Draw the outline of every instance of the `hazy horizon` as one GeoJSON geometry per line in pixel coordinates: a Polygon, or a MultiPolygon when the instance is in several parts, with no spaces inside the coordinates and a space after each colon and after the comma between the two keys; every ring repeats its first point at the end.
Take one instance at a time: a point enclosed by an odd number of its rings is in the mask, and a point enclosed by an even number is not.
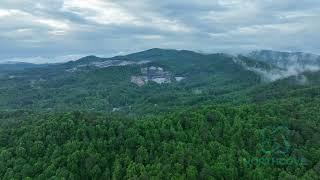
{"type": "Polygon", "coordinates": [[[151,0],[125,0],[121,1],[99,0],[88,1],[84,0],[58,0],[54,1],[46,0],[35,1],[27,0],[1,0],[0,5],[0,63],[9,59],[26,59],[32,62],[38,63],[46,61],[51,62],[59,61],[59,57],[76,57],[90,55],[97,55],[108,57],[119,54],[127,54],[156,47],[167,49],[182,49],[212,53],[217,52],[238,53],[261,49],[267,49],[281,51],[304,52],[320,54],[317,41],[320,37],[319,33],[320,27],[318,20],[320,16],[320,2],[309,0],[304,1],[292,0],[269,1],[265,0],[236,0],[224,1],[220,0],[188,1],[173,1],[165,0],[160,2],[151,0]]]}

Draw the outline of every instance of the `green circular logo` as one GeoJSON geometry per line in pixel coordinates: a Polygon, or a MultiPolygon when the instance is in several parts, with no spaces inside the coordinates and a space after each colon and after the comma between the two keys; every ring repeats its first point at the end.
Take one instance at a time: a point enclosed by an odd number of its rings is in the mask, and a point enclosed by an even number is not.
{"type": "Polygon", "coordinates": [[[289,132],[287,128],[283,127],[279,127],[275,128],[267,128],[262,131],[262,140],[260,144],[259,143],[260,149],[262,154],[269,155],[284,155],[288,153],[289,153],[291,147],[287,137],[288,132],[289,132]]]}

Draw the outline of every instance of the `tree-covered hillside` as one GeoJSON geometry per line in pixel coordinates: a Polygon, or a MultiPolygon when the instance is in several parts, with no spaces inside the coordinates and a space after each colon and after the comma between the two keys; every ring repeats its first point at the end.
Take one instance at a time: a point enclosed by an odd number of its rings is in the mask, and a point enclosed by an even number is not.
{"type": "Polygon", "coordinates": [[[116,57],[108,59],[89,56],[73,62],[17,72],[13,72],[5,76],[0,77],[1,88],[0,95],[0,105],[1,109],[8,110],[31,109],[39,111],[58,111],[75,110],[106,111],[110,112],[116,109],[117,110],[124,113],[145,113],[157,111],[161,112],[181,107],[200,104],[204,102],[228,102],[233,101],[234,93],[256,85],[261,83],[261,77],[257,74],[243,67],[243,65],[234,61],[233,57],[223,54],[204,55],[188,51],[184,51],[153,49],[150,50],[126,56],[116,57]],[[149,78],[148,82],[145,81],[143,86],[139,86],[132,82],[132,78],[136,78],[138,82],[144,80],[143,78],[149,78]],[[157,68],[159,72],[149,72],[146,74],[142,71],[147,68],[157,68]],[[158,83],[164,79],[170,83],[158,83]]]}
{"type": "Polygon", "coordinates": [[[77,61],[24,70],[2,72],[0,78],[0,179],[154,179],[275,179],[288,180],[303,179],[307,180],[320,179],[320,73],[316,71],[304,71],[297,74],[281,77],[286,70],[272,63],[244,56],[233,56],[225,54],[203,54],[187,51],[153,49],[143,52],[110,58],[101,58],[93,56],[85,57],[77,61]],[[276,79],[265,78],[279,72],[276,79]]]}
{"type": "Polygon", "coordinates": [[[208,106],[172,113],[168,115],[130,119],[122,117],[101,114],[76,112],[55,114],[36,114],[28,112],[1,113],[2,128],[0,130],[0,176],[4,179],[20,179],[25,177],[44,179],[186,179],[308,179],[318,179],[320,175],[320,141],[319,106],[320,98],[309,101],[298,99],[289,99],[271,102],[261,105],[223,106],[208,106]],[[11,117],[17,117],[13,123],[11,117]]]}

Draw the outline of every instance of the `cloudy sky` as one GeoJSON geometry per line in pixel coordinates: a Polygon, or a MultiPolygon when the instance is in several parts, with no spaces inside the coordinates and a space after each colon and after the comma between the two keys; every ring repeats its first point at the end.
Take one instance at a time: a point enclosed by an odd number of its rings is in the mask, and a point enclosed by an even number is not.
{"type": "Polygon", "coordinates": [[[320,54],[319,42],[320,38],[320,0],[160,0],[36,0],[0,0],[0,61],[11,59],[17,60],[24,59],[28,61],[39,62],[47,61],[52,62],[65,60],[91,54],[107,56],[138,51],[155,47],[163,48],[186,49],[207,52],[240,52],[258,49],[269,49],[291,51],[305,51],[320,54]]]}

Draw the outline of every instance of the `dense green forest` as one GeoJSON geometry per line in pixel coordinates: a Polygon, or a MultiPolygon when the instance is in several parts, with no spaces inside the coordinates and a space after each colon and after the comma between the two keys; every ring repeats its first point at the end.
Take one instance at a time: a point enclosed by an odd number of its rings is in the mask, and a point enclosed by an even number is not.
{"type": "Polygon", "coordinates": [[[307,180],[320,179],[320,73],[308,71],[273,81],[269,81],[255,70],[266,72],[285,71],[280,67],[243,56],[235,57],[224,54],[205,55],[188,51],[152,49],[147,51],[108,59],[89,56],[73,62],[46,66],[39,68],[1,72],[0,81],[0,179],[236,179],[282,179],[286,180],[303,179],[307,180]],[[163,69],[161,78],[168,76],[172,83],[161,84],[151,81],[141,87],[129,81],[134,76],[153,76],[143,74],[145,68],[163,69]],[[129,63],[129,65],[119,65],[100,68],[91,64],[104,62],[129,63]],[[174,81],[175,77],[184,77],[183,81],[174,81]],[[139,64],[143,59],[150,62],[139,64]]]}
{"type": "Polygon", "coordinates": [[[78,112],[55,114],[36,114],[29,112],[1,113],[0,146],[0,175],[5,179],[18,179],[25,177],[44,179],[176,179],[299,179],[318,179],[320,175],[320,140],[319,107],[320,98],[314,99],[287,99],[279,101],[273,101],[258,105],[243,105],[235,107],[226,105],[206,106],[173,113],[166,115],[133,119],[112,115],[78,112]]]}

